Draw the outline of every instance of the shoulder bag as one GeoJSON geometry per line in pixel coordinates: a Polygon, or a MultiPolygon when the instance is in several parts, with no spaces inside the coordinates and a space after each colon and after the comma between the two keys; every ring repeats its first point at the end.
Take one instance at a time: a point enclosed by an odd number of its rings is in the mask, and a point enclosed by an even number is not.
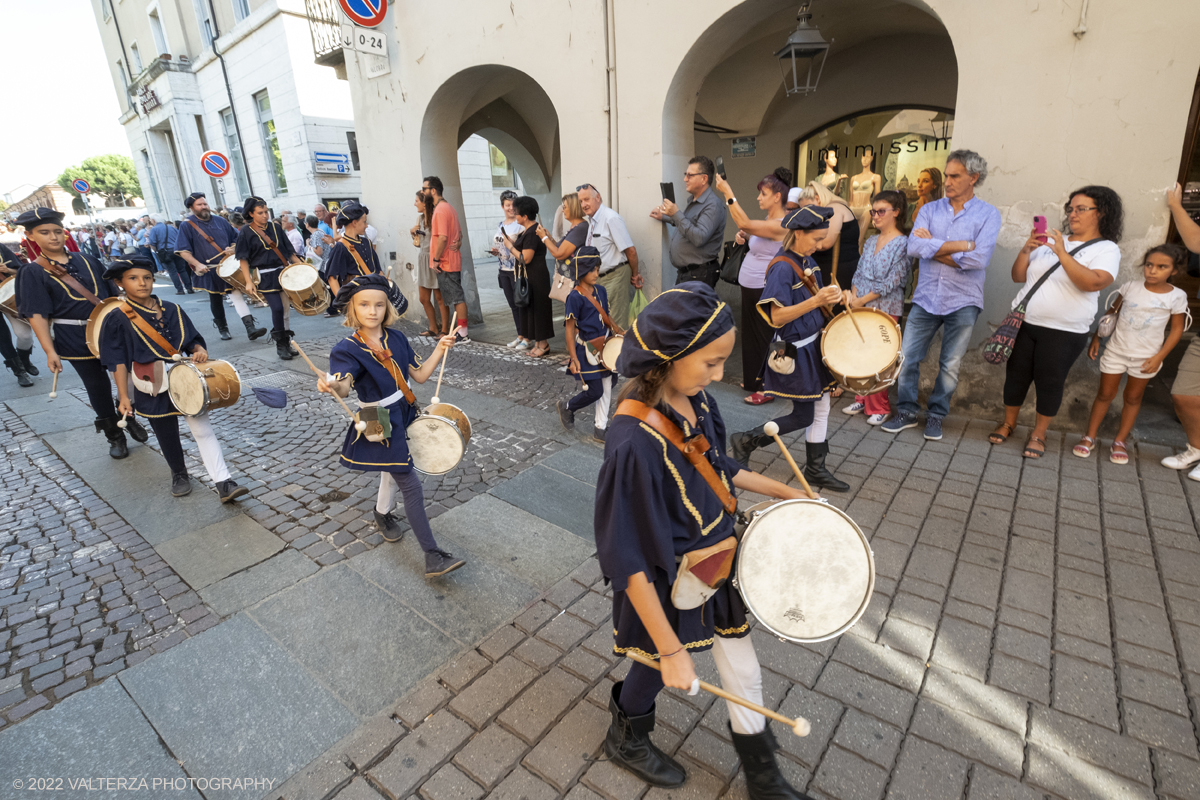
{"type": "MultiPolygon", "coordinates": [[[[1020,304],[1005,317],[1001,324],[986,342],[983,351],[983,358],[989,363],[997,365],[1004,364],[1011,355],[1017,334],[1024,320],[1028,303],[1040,288],[1061,265],[1061,261],[1054,264],[1034,285],[1022,300],[1020,304]]],[[[1098,238],[1081,244],[1069,253],[1072,257],[1088,246],[1103,240],[1098,238]]]]}
{"type": "Polygon", "coordinates": [[[720,273],[721,280],[731,284],[738,285],[740,272],[744,259],[749,251],[749,244],[735,244],[728,252],[721,266],[720,273]]]}

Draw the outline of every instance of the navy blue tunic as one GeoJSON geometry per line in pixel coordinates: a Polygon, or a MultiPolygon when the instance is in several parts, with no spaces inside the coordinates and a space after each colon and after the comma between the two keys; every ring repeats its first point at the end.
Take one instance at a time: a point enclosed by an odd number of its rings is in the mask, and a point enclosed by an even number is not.
{"type": "Polygon", "coordinates": [[[180,224],[176,241],[176,251],[187,251],[199,262],[211,267],[206,274],[193,274],[192,282],[194,287],[213,294],[225,294],[232,290],[231,286],[217,275],[217,269],[225,259],[220,252],[236,242],[239,232],[231,223],[217,215],[211,215],[208,221],[202,221],[193,214],[180,224]],[[214,249],[193,225],[197,226],[207,234],[220,249],[214,249]]]}
{"type": "MultiPolygon", "coordinates": [[[[417,409],[401,397],[387,406],[392,428],[392,437],[382,442],[370,442],[350,424],[343,445],[341,459],[344,466],[355,470],[406,473],[412,469],[405,430],[416,417],[417,409]]],[[[350,377],[360,402],[376,403],[398,391],[399,386],[385,367],[375,359],[369,348],[353,337],[347,337],[333,347],[330,358],[330,372],[336,381],[350,377]]],[[[407,382],[411,368],[419,367],[421,362],[402,333],[385,328],[383,346],[392,352],[392,359],[407,382]]]]}
{"type": "MultiPolygon", "coordinates": [[[[37,261],[19,269],[16,278],[16,299],[19,313],[26,319],[39,314],[47,319],[87,320],[95,306],[48,272],[37,261]]],[[[118,295],[111,284],[102,278],[105,269],[93,258],[77,253],[68,253],[69,262],[63,268],[82,285],[101,300],[118,295]]],[[[87,346],[85,325],[53,325],[55,349],[63,360],[81,361],[95,358],[87,346]]]]}
{"type": "Polygon", "coordinates": [[[768,309],[794,306],[813,297],[797,275],[792,265],[813,269],[813,278],[819,290],[822,285],[822,278],[815,261],[781,249],[779,255],[788,260],[776,264],[768,270],[761,298],[757,305],[758,312],[775,331],[774,341],[785,341],[797,345],[796,368],[791,375],[783,375],[772,370],[764,363],[761,374],[764,380],[764,393],[770,395],[798,401],[815,401],[837,384],[822,361],[820,350],[820,334],[826,322],[820,309],[816,309],[782,326],[773,324],[768,309]]]}
{"type": "Polygon", "coordinates": [[[324,266],[326,278],[336,279],[340,285],[351,277],[367,274],[381,274],[382,270],[376,253],[369,240],[364,236],[357,240],[347,235],[343,235],[342,239],[333,246],[324,266]],[[349,251],[348,247],[354,247],[368,269],[365,273],[349,251]]]}
{"type": "MultiPolygon", "coordinates": [[[[607,334],[608,330],[596,308],[576,289],[572,289],[565,303],[565,319],[575,319],[578,337],[585,342],[607,334]]],[[[588,360],[586,346],[576,341],[574,346],[580,369],[579,377],[586,381],[591,380],[598,380],[613,374],[601,365],[594,365],[588,360]]],[[[597,300],[608,314],[609,310],[606,289],[597,284],[594,289],[597,300]]]]}
{"type": "MultiPolygon", "coordinates": [[[[115,372],[117,366],[123,364],[130,370],[135,362],[145,364],[157,361],[172,362],[171,354],[156,344],[145,334],[120,309],[108,313],[101,329],[101,363],[111,372],[115,372]]],[[[204,340],[182,308],[172,302],[159,300],[163,308],[161,318],[150,308],[126,298],[124,303],[131,307],[180,353],[190,355],[196,346],[206,347],[204,340]]],[[[132,397],[136,413],[141,417],[156,418],[182,415],[174,406],[166,390],[153,397],[135,388],[132,397]]]]}
{"type": "Polygon", "coordinates": [[[248,262],[251,268],[259,269],[260,278],[259,291],[263,293],[280,292],[279,271],[291,263],[295,252],[285,233],[277,222],[271,221],[263,232],[256,231],[252,225],[246,224],[238,234],[235,245],[235,257],[248,262]],[[268,244],[272,242],[283,258],[283,263],[268,244]]]}
{"type": "MultiPolygon", "coordinates": [[[[599,562],[606,580],[613,584],[613,620],[616,654],[632,651],[657,659],[657,650],[626,593],[630,577],[640,572],[652,581],[667,618],[688,651],[702,651],[712,646],[714,635],[739,638],[749,633],[744,602],[728,581],[701,608],[677,610],[670,601],[670,590],[676,576],[676,557],[693,550],[708,547],[734,535],[734,519],[725,512],[719,499],[683,454],[651,428],[630,416],[617,415],[607,430],[604,460],[598,477],[595,508],[595,534],[599,562]]],[[[743,468],[725,454],[725,427],[714,398],[702,392],[689,399],[698,422],[695,428],[664,403],[656,409],[677,425],[687,440],[701,432],[712,445],[706,455],[720,478],[733,493],[732,477],[743,468]]]]}

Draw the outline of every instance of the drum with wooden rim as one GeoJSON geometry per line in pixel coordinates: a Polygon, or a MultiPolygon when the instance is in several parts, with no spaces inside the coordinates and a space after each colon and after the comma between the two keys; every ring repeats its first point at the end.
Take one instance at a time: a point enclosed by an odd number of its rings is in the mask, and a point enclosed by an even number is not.
{"type": "Polygon", "coordinates": [[[183,414],[189,416],[196,416],[208,410],[229,407],[236,403],[240,396],[241,383],[239,374],[234,366],[227,361],[213,360],[198,364],[188,359],[175,365],[168,374],[169,394],[174,407],[183,414]]]}
{"type": "Polygon", "coordinates": [[[103,323],[108,315],[119,308],[122,302],[121,298],[107,298],[98,305],[94,307],[88,319],[85,331],[87,345],[93,356],[100,357],[100,336],[103,323]]]}
{"type": "Polygon", "coordinates": [[[408,428],[406,434],[414,468],[423,473],[431,475],[439,475],[451,472],[462,460],[471,437],[471,423],[463,411],[455,405],[447,403],[438,403],[426,407],[408,428]]]}
{"type": "Polygon", "coordinates": [[[888,314],[873,307],[842,312],[829,321],[821,335],[820,347],[824,363],[840,386],[860,396],[885,391],[897,381],[903,361],[901,346],[901,331],[898,323],[888,314]]]}
{"type": "Polygon", "coordinates": [[[6,279],[0,285],[0,310],[4,315],[14,319],[19,319],[19,315],[16,302],[15,295],[16,280],[14,276],[6,279]]]}
{"type": "Polygon", "coordinates": [[[217,275],[229,285],[247,295],[257,295],[257,287],[261,281],[258,270],[254,268],[250,269],[251,277],[254,287],[247,287],[240,266],[240,260],[232,256],[223,261],[217,268],[217,275]]]}
{"type": "Polygon", "coordinates": [[[303,264],[294,264],[282,270],[279,275],[280,286],[294,309],[304,316],[314,316],[323,313],[331,303],[330,293],[321,278],[317,269],[308,263],[303,264]]]}

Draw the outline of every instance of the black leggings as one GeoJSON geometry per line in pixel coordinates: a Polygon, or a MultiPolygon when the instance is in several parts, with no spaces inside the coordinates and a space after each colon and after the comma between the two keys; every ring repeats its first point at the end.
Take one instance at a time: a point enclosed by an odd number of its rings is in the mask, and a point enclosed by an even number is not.
{"type": "Polygon", "coordinates": [[[64,361],[73,367],[83,382],[89,398],[89,402],[98,418],[111,418],[117,416],[117,411],[112,392],[113,387],[109,377],[109,373],[105,370],[98,359],[93,359],[64,361]]]}
{"type": "Polygon", "coordinates": [[[787,415],[775,418],[774,422],[779,425],[779,434],[785,434],[807,428],[813,423],[815,414],[815,401],[804,401],[792,400],[792,411],[787,415]]]}
{"type": "Polygon", "coordinates": [[[7,318],[0,320],[0,355],[3,355],[4,360],[15,366],[17,355],[7,318]]]}
{"type": "Polygon", "coordinates": [[[647,714],[654,706],[657,695],[665,686],[659,671],[635,662],[631,666],[623,683],[617,703],[627,716],[635,717],[647,714]]]}
{"type": "Polygon", "coordinates": [[[209,296],[210,310],[213,319],[220,329],[227,327],[227,320],[223,294],[218,294],[210,293],[209,296]]]}
{"type": "Polygon", "coordinates": [[[513,271],[502,271],[498,271],[498,283],[503,292],[510,307],[513,317],[518,336],[523,336],[522,327],[522,321],[520,311],[514,302],[515,292],[515,279],[513,271]]]}
{"type": "Polygon", "coordinates": [[[775,332],[759,312],[757,303],[761,298],[763,289],[752,289],[741,286],[741,317],[743,386],[746,391],[753,392],[761,391],[763,387],[761,372],[767,356],[768,348],[775,332]]]}
{"type": "Polygon", "coordinates": [[[281,292],[262,292],[263,296],[270,307],[272,318],[273,331],[282,331],[286,329],[286,325],[284,317],[284,300],[281,292]]]}
{"type": "Polygon", "coordinates": [[[173,415],[159,418],[146,418],[154,432],[157,438],[161,451],[173,474],[186,472],[186,466],[177,417],[173,415]]]}
{"type": "Polygon", "coordinates": [[[1069,370],[1088,344],[1089,334],[1071,332],[1025,323],[1019,329],[1011,355],[1007,362],[1003,397],[1005,406],[1018,407],[1024,404],[1030,385],[1036,386],[1036,413],[1042,416],[1054,417],[1060,409],[1065,383],[1069,370]]]}

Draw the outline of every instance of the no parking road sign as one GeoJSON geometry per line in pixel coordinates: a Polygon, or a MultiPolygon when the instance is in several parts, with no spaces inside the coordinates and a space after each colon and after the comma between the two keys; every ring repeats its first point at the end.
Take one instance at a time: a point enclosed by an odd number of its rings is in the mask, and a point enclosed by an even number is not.
{"type": "Polygon", "coordinates": [[[382,23],[385,17],[387,9],[387,0],[339,0],[339,4],[346,15],[353,23],[366,27],[375,27],[382,23]]]}
{"type": "Polygon", "coordinates": [[[72,187],[81,194],[87,194],[90,190],[90,184],[83,178],[72,180],[72,187]]]}
{"type": "Polygon", "coordinates": [[[203,170],[210,176],[216,178],[221,178],[228,174],[230,167],[229,159],[223,154],[217,151],[207,151],[202,155],[201,164],[203,170]]]}

